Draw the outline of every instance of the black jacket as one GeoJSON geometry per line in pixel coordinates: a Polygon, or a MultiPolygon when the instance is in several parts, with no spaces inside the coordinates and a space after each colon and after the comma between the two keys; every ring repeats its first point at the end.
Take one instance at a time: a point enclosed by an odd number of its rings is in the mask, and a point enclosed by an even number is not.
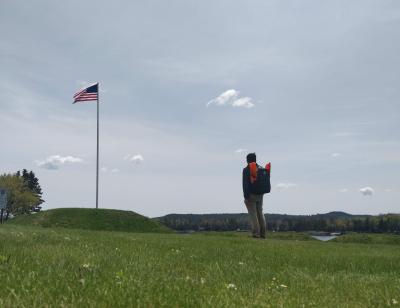
{"type": "MultiPolygon", "coordinates": [[[[250,186],[251,186],[250,177],[250,169],[248,165],[243,169],[242,178],[242,182],[244,199],[248,199],[250,196],[251,191],[250,186]]],[[[258,165],[257,163],[257,168],[262,168],[258,165]]]]}

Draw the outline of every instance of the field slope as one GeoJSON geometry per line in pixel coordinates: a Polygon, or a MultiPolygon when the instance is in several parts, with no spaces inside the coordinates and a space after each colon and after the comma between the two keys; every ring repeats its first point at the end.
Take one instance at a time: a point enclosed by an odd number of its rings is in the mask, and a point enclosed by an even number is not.
{"type": "Polygon", "coordinates": [[[0,225],[0,280],[2,284],[0,295],[0,307],[336,307],[400,307],[400,245],[388,241],[378,244],[365,244],[315,241],[289,234],[275,234],[266,240],[253,239],[242,233],[215,233],[187,234],[110,232],[57,228],[44,228],[11,224],[0,225]]]}
{"type": "Polygon", "coordinates": [[[113,231],[136,232],[169,232],[169,229],[161,224],[149,218],[143,216],[131,211],[104,209],[74,208],[60,208],[40,212],[36,214],[18,216],[6,223],[11,224],[26,225],[46,227],[58,227],[78,229],[113,231]]]}

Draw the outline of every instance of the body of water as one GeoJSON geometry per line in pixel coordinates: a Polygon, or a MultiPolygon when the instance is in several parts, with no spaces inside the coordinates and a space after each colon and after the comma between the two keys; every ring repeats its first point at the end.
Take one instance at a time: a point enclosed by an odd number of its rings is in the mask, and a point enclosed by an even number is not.
{"type": "Polygon", "coordinates": [[[321,241],[328,241],[333,239],[337,237],[338,236],[330,235],[328,236],[311,236],[314,238],[321,241]]]}

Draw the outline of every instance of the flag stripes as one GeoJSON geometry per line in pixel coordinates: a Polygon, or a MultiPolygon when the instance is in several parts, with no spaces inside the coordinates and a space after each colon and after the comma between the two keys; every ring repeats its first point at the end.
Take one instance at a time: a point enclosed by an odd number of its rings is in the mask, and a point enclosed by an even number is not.
{"type": "Polygon", "coordinates": [[[74,98],[74,103],[81,101],[90,101],[97,100],[98,98],[98,83],[96,83],[76,93],[73,98],[74,98]]]}

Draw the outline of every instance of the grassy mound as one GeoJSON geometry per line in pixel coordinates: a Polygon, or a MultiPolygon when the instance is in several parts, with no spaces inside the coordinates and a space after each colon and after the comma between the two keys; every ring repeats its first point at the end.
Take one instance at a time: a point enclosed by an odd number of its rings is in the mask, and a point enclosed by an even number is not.
{"type": "Polygon", "coordinates": [[[78,229],[114,231],[133,232],[171,232],[168,228],[153,220],[131,211],[104,209],[74,208],[60,208],[45,211],[35,214],[18,216],[8,222],[11,224],[29,225],[47,227],[58,227],[78,229]]]}

